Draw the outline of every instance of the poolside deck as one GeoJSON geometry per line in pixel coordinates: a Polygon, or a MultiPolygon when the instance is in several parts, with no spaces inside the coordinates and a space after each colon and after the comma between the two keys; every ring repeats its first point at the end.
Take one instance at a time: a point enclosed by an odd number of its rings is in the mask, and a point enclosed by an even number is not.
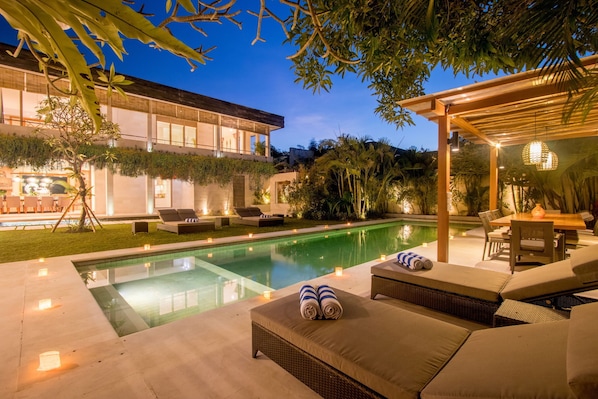
{"type": "MultiPolygon", "coordinates": [[[[3,360],[0,375],[0,397],[5,398],[179,398],[315,398],[319,396],[262,354],[256,359],[251,358],[251,339],[249,310],[267,300],[261,297],[254,298],[168,324],[119,338],[72,266],[72,261],[95,258],[94,254],[49,258],[43,264],[36,261],[5,263],[0,269],[0,333],[3,337],[0,347],[3,360]],[[62,365],[60,369],[45,372],[37,371],[40,353],[52,350],[60,351],[62,365]],[[52,298],[52,309],[38,310],[39,299],[52,298]],[[39,268],[48,268],[48,276],[38,276],[39,268]]],[[[480,262],[484,240],[482,228],[477,228],[450,241],[450,262],[454,263],[509,272],[508,259],[480,262]]],[[[342,290],[368,297],[370,289],[370,267],[376,261],[346,269],[342,277],[328,275],[313,280],[317,284],[325,283],[342,290]]],[[[414,250],[432,259],[436,259],[436,245],[432,243],[414,250]]],[[[300,283],[272,293],[274,298],[298,291],[300,283]]],[[[386,302],[428,313],[433,312],[395,300],[382,298],[386,302]]],[[[435,313],[436,317],[448,319],[474,329],[482,326],[435,313]]],[[[121,256],[141,249],[111,251],[109,256],[121,256]]],[[[167,246],[181,249],[190,244],[186,243],[167,246]]]]}

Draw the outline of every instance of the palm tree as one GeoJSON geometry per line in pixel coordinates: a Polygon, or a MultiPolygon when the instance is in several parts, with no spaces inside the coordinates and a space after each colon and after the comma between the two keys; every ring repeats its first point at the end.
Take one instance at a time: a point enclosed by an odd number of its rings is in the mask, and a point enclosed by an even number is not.
{"type": "Polygon", "coordinates": [[[488,195],[489,185],[482,186],[482,179],[489,174],[489,151],[488,146],[476,145],[469,143],[465,143],[460,146],[460,150],[451,157],[451,170],[454,174],[454,180],[457,185],[462,184],[466,190],[462,197],[467,209],[467,216],[477,216],[482,209],[482,205],[487,202],[484,197],[488,195]]]}
{"type": "Polygon", "coordinates": [[[403,176],[403,188],[400,195],[399,200],[405,199],[410,200],[420,208],[421,214],[432,214],[432,210],[437,201],[437,159],[431,152],[423,151],[418,151],[415,147],[411,147],[400,156],[398,160],[403,176]]]}

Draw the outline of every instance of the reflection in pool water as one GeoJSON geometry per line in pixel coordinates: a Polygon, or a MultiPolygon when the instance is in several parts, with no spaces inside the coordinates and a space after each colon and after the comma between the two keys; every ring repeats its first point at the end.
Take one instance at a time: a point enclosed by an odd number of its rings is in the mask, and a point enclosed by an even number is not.
{"type": "MultiPolygon", "coordinates": [[[[334,272],[335,267],[347,268],[376,259],[383,255],[392,254],[436,239],[436,225],[408,222],[391,223],[262,241],[130,259],[116,260],[77,267],[83,279],[117,332],[121,336],[163,324],[241,300],[334,272]]],[[[466,230],[468,226],[453,226],[450,233],[454,235],[466,230]]]]}

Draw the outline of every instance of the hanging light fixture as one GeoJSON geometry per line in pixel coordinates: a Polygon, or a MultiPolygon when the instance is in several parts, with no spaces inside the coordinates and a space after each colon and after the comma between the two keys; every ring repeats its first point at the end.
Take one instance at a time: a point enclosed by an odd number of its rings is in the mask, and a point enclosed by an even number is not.
{"type": "MultiPolygon", "coordinates": [[[[534,140],[525,145],[522,152],[522,157],[524,165],[537,165],[545,162],[548,156],[549,149],[547,145],[542,141],[534,137],[534,140]]],[[[536,136],[536,115],[535,118],[534,129],[534,133],[536,136]]]]}
{"type": "MultiPolygon", "coordinates": [[[[536,164],[536,169],[539,171],[549,171],[556,170],[558,166],[558,157],[556,153],[552,151],[549,151],[547,155],[546,160],[538,164],[536,164]]],[[[547,134],[548,128],[549,127],[546,127],[546,131],[545,135],[547,139],[548,136],[547,134]]]]}
{"type": "Polygon", "coordinates": [[[558,167],[558,158],[557,154],[552,151],[549,151],[547,157],[546,161],[536,165],[537,170],[540,171],[549,171],[556,170],[558,167]]]}

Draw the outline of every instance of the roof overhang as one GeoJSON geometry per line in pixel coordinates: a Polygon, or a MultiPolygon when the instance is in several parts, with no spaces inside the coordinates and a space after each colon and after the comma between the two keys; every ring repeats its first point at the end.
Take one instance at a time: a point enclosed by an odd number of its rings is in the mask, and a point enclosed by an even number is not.
{"type": "MultiPolygon", "coordinates": [[[[546,140],[557,140],[593,136],[598,136],[598,107],[594,107],[583,121],[581,112],[574,113],[567,124],[562,123],[566,104],[570,99],[570,94],[562,84],[558,83],[554,74],[547,74],[541,70],[533,70],[449,90],[397,102],[400,106],[437,123],[440,116],[449,115],[451,123],[451,131],[456,131],[462,137],[474,143],[507,146],[527,143],[537,136],[546,140]]],[[[583,65],[588,69],[597,68],[598,56],[594,55],[583,59],[583,65]]],[[[582,95],[588,88],[581,90],[572,97],[574,99],[582,95]]]]}

